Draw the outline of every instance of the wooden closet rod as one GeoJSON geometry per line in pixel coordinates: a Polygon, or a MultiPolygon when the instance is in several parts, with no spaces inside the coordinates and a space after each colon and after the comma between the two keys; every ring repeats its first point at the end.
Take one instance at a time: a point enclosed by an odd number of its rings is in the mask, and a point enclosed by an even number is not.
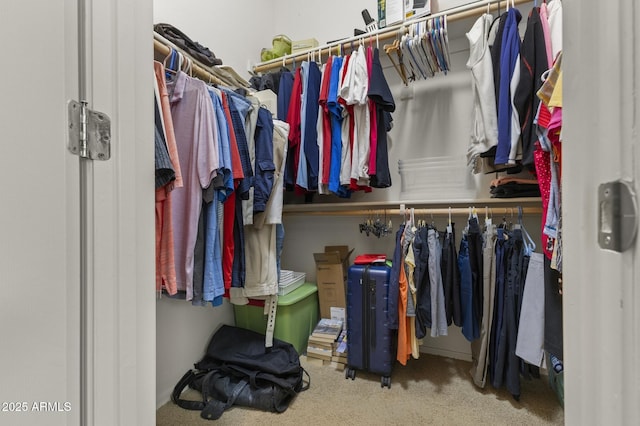
{"type": "MultiPolygon", "coordinates": [[[[451,22],[475,16],[479,16],[487,11],[487,4],[492,12],[498,9],[505,10],[507,3],[511,4],[511,0],[503,1],[487,1],[483,0],[449,10],[436,13],[380,29],[374,32],[363,34],[327,44],[308,50],[285,56],[255,65],[252,71],[260,73],[291,64],[298,58],[305,58],[312,54],[328,55],[341,46],[351,49],[351,43],[362,41],[370,40],[378,42],[393,39],[406,33],[408,25],[429,20],[436,17],[446,16],[448,22],[451,22]]],[[[516,5],[533,2],[531,0],[513,0],[516,5]]]]}
{"type": "MultiPolygon", "coordinates": [[[[388,217],[398,216],[402,214],[401,209],[363,209],[361,210],[323,211],[283,211],[283,214],[287,216],[299,215],[310,216],[357,216],[364,217],[380,215],[385,215],[388,217]]],[[[469,215],[469,208],[415,208],[413,212],[417,215],[432,215],[445,216],[450,213],[453,215],[469,215]]],[[[496,216],[518,217],[518,206],[515,207],[488,207],[488,213],[489,217],[496,216]]],[[[542,207],[522,207],[523,214],[538,215],[542,213],[542,207]]],[[[476,211],[479,217],[485,216],[485,206],[476,206],[476,211]]],[[[410,207],[405,208],[405,214],[410,213],[410,207]]]]}

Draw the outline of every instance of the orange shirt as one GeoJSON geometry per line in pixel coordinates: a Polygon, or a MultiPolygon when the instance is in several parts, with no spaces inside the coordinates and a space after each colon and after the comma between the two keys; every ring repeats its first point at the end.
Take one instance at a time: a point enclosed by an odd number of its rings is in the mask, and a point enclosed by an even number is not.
{"type": "Polygon", "coordinates": [[[178,155],[168,93],[166,83],[164,66],[158,62],[154,62],[154,69],[158,90],[159,100],[165,134],[165,139],[170,160],[174,170],[176,179],[165,186],[157,189],[155,196],[155,222],[156,276],[156,291],[160,293],[164,287],[169,295],[177,294],[177,289],[175,265],[173,229],[172,224],[171,190],[183,186],[181,171],[178,155]]]}
{"type": "Polygon", "coordinates": [[[411,335],[411,328],[409,322],[412,318],[406,316],[407,310],[408,284],[405,272],[404,263],[404,258],[402,258],[400,263],[399,282],[398,319],[398,336],[397,361],[405,366],[412,352],[411,335]]]}

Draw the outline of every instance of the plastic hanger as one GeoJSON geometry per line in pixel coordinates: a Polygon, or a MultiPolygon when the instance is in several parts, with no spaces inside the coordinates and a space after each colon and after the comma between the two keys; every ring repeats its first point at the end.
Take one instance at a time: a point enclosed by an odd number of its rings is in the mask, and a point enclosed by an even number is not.
{"type": "Polygon", "coordinates": [[[429,76],[433,77],[437,71],[437,67],[434,61],[433,52],[433,48],[431,42],[432,37],[429,28],[429,22],[425,21],[422,25],[423,30],[421,38],[421,46],[427,66],[429,71],[429,76]]]}
{"type": "Polygon", "coordinates": [[[451,71],[451,62],[449,48],[448,32],[447,15],[444,15],[443,20],[441,31],[441,35],[443,42],[445,54],[445,59],[447,71],[451,71]]]}
{"type": "Polygon", "coordinates": [[[485,226],[488,230],[492,225],[492,220],[489,216],[489,212],[488,214],[489,209],[488,206],[485,206],[485,226]]]}
{"type": "Polygon", "coordinates": [[[453,230],[452,221],[452,209],[453,208],[449,207],[448,216],[448,222],[447,227],[446,229],[448,234],[452,234],[453,230]]]}
{"type": "Polygon", "coordinates": [[[400,77],[404,85],[407,86],[408,84],[405,74],[400,61],[396,62],[393,56],[394,51],[399,57],[399,48],[398,41],[399,40],[395,39],[393,44],[389,44],[382,46],[385,52],[389,58],[396,71],[400,77]]]}
{"type": "Polygon", "coordinates": [[[429,64],[424,51],[422,44],[422,40],[424,32],[423,23],[416,23],[416,33],[413,39],[412,44],[416,58],[421,63],[419,63],[422,75],[425,79],[432,75],[429,68],[429,64]]]}

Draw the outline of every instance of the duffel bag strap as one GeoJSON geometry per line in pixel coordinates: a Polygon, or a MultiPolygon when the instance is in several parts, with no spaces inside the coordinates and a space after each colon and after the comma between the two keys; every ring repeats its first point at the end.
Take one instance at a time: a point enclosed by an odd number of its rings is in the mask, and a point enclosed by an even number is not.
{"type": "MultiPolygon", "coordinates": [[[[208,397],[208,382],[213,376],[214,372],[207,374],[203,381],[203,397],[206,402],[206,404],[201,412],[201,417],[208,420],[216,420],[220,418],[226,409],[230,408],[235,402],[237,398],[243,390],[248,384],[247,379],[242,379],[236,384],[225,402],[213,398],[207,401],[208,397]]],[[[229,377],[228,376],[224,378],[228,381],[229,377]]]]}
{"type": "Polygon", "coordinates": [[[203,401],[193,401],[181,399],[180,396],[183,391],[186,387],[191,385],[195,380],[201,377],[207,373],[203,372],[197,372],[194,370],[189,370],[179,381],[174,388],[173,392],[171,396],[171,400],[176,404],[182,408],[190,410],[202,410],[205,405],[203,401]]]}

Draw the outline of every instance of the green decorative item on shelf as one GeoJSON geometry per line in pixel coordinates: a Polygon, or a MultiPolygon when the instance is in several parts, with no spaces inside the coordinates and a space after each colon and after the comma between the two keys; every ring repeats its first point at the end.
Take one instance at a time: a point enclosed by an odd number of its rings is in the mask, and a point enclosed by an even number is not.
{"type": "Polygon", "coordinates": [[[272,41],[272,48],[263,48],[261,51],[261,61],[267,61],[281,57],[287,55],[291,53],[291,49],[292,43],[290,39],[285,35],[280,34],[274,37],[272,41]]]}

